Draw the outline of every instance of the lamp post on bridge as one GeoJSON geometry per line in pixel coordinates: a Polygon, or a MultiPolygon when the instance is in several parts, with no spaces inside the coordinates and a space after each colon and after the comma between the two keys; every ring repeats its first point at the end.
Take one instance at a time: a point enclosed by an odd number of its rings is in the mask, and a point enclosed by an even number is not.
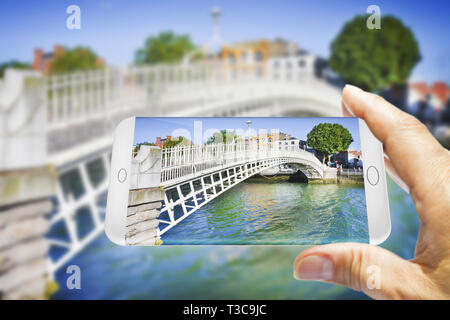
{"type": "Polygon", "coordinates": [[[247,120],[246,123],[248,131],[247,129],[248,132],[250,130],[250,126],[252,122],[251,120],[247,120]]]}
{"type": "Polygon", "coordinates": [[[247,134],[246,134],[248,138],[248,148],[250,148],[251,143],[252,145],[251,136],[251,131],[250,127],[252,123],[251,119],[246,121],[247,129],[247,134]]]}
{"type": "Polygon", "coordinates": [[[213,7],[211,11],[211,16],[213,20],[213,33],[212,37],[207,46],[209,51],[214,51],[214,49],[220,49],[220,47],[223,43],[223,40],[221,36],[220,27],[220,18],[222,15],[221,9],[217,7],[213,7]],[[219,48],[214,48],[216,46],[219,48]]]}

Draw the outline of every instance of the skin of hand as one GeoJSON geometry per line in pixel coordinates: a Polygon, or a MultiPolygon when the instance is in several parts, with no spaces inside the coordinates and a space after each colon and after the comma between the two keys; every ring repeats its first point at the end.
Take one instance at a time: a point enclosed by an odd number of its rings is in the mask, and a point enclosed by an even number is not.
{"type": "Polygon", "coordinates": [[[294,261],[294,278],[301,280],[316,280],[345,286],[358,291],[362,291],[369,296],[376,299],[450,299],[450,152],[441,146],[422,123],[412,116],[400,110],[375,94],[366,92],[354,86],[346,85],[343,91],[342,100],[343,112],[345,116],[355,116],[363,119],[377,139],[383,143],[384,151],[388,157],[386,166],[405,183],[414,202],[420,221],[420,227],[414,258],[408,261],[383,248],[368,244],[352,243],[339,243],[317,246],[306,249],[294,261]],[[376,266],[379,271],[379,286],[370,285],[371,266],[376,266]]]}

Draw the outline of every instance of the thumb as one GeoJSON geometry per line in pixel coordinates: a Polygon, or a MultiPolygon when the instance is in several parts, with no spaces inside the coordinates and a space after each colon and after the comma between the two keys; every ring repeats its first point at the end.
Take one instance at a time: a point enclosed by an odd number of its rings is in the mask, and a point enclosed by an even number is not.
{"type": "Polygon", "coordinates": [[[389,251],[379,247],[367,244],[349,243],[336,243],[309,248],[301,253],[294,262],[294,278],[301,280],[317,280],[342,285],[358,291],[362,291],[372,298],[379,299],[410,299],[428,296],[433,291],[431,283],[425,275],[421,267],[417,264],[403,259],[389,251]]]}

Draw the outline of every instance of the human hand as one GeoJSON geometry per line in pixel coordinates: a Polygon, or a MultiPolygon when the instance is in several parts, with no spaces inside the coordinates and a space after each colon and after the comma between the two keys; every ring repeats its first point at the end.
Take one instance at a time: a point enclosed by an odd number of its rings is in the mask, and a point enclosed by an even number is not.
{"type": "Polygon", "coordinates": [[[356,243],[337,243],[312,247],[302,252],[294,261],[294,278],[305,280],[315,280],[342,285],[365,293],[374,299],[450,299],[450,152],[441,146],[422,123],[412,116],[403,112],[380,97],[363,91],[356,87],[347,85],[343,90],[342,103],[344,115],[363,118],[372,132],[383,144],[384,150],[387,155],[386,166],[397,182],[406,184],[403,188],[408,189],[413,200],[421,223],[415,253],[414,259],[407,261],[387,250],[373,245],[356,243]],[[374,265],[380,269],[380,287],[372,289],[368,285],[371,275],[368,268],[374,265]],[[396,174],[402,181],[395,179],[396,174]]]}

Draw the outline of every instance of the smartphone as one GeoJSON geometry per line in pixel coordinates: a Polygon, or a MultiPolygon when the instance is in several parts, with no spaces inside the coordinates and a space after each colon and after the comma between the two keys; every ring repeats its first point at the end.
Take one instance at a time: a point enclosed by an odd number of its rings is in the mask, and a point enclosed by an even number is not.
{"type": "Polygon", "coordinates": [[[258,245],[307,245],[349,241],[379,244],[389,236],[391,227],[382,144],[373,135],[363,120],[349,117],[323,118],[268,118],[260,117],[238,118],[158,118],[134,117],[122,120],[115,129],[105,223],[105,231],[110,240],[119,245],[258,245]]]}

